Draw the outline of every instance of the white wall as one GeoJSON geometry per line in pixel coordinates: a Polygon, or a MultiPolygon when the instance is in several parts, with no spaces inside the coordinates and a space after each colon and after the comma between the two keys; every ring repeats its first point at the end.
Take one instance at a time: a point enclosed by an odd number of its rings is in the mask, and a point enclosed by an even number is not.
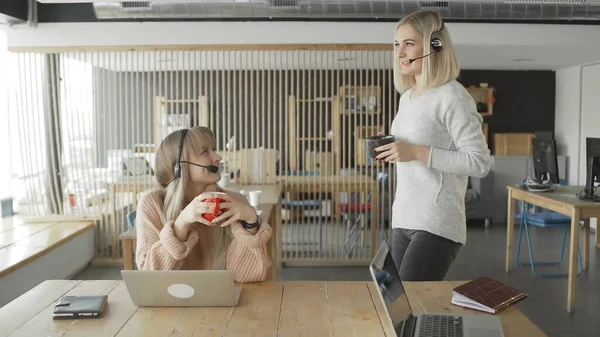
{"type": "MultiPolygon", "coordinates": [[[[395,23],[390,22],[242,22],[206,21],[208,22],[126,22],[64,23],[40,23],[36,28],[25,25],[11,27],[9,46],[81,46],[98,45],[103,46],[128,45],[175,45],[198,44],[272,44],[333,43],[392,43],[394,34],[395,23]]],[[[446,23],[455,44],[474,44],[510,46],[517,44],[524,46],[548,46],[555,45],[572,46],[579,45],[585,36],[587,45],[600,42],[600,27],[589,25],[516,24],[470,23],[446,23]],[[573,39],[573,33],[580,38],[573,39]]]]}
{"type": "MultiPolygon", "coordinates": [[[[556,72],[556,100],[555,123],[555,132],[559,148],[559,154],[569,155],[568,172],[568,182],[572,185],[584,185],[586,178],[586,156],[585,137],[600,137],[600,106],[598,98],[600,85],[600,63],[592,64],[561,69],[556,72]]],[[[591,224],[593,228],[597,228],[597,221],[592,219],[591,224]]]]}
{"type": "MultiPolygon", "coordinates": [[[[35,28],[24,25],[12,27],[9,37],[9,45],[13,47],[24,46],[101,46],[219,44],[263,44],[380,43],[391,44],[393,40],[395,23],[391,22],[246,22],[232,22],[206,21],[208,22],[134,22],[56,23],[42,23],[35,28]]],[[[569,25],[518,24],[502,25],[487,23],[446,23],[452,34],[452,39],[455,44],[477,44],[499,46],[510,46],[518,44],[524,47],[531,46],[550,46],[560,44],[564,46],[576,46],[585,36],[586,44],[600,43],[600,26],[569,25]],[[578,36],[578,40],[571,37],[578,36]]]]}
{"type": "Polygon", "coordinates": [[[556,72],[555,125],[555,137],[557,141],[558,154],[567,156],[568,158],[566,179],[569,184],[579,184],[580,138],[581,92],[581,76],[582,66],[577,66],[558,70],[556,72]]]}
{"type": "Polygon", "coordinates": [[[600,85],[600,63],[595,65],[583,66],[582,72],[581,127],[580,146],[581,156],[579,163],[580,183],[585,183],[586,173],[587,168],[585,151],[586,147],[585,137],[595,137],[600,138],[600,107],[599,103],[600,85]]]}
{"type": "Polygon", "coordinates": [[[600,63],[599,63],[556,70],[556,91],[555,132],[559,149],[559,154],[569,155],[568,176],[568,184],[584,184],[586,171],[585,158],[585,137],[600,137],[600,105],[598,99],[600,84],[600,63]]]}
{"type": "MultiPolygon", "coordinates": [[[[11,50],[38,49],[46,50],[53,47],[82,47],[89,51],[96,47],[135,46],[175,46],[179,48],[187,45],[304,44],[388,44],[392,45],[395,22],[235,22],[111,22],[89,23],[42,23],[34,27],[19,25],[10,27],[8,39],[11,50]]],[[[600,57],[600,25],[515,24],[505,25],[490,23],[457,23],[451,22],[446,24],[451,34],[459,60],[463,69],[507,69],[520,70],[533,69],[554,69],[597,61],[600,57]],[[514,59],[531,59],[531,62],[513,62],[514,59]]]]}

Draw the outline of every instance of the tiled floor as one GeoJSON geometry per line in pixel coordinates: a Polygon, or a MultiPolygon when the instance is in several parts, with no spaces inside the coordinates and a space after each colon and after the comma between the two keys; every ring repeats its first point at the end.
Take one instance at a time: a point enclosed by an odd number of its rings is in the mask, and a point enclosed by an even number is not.
{"type": "MultiPolygon", "coordinates": [[[[489,276],[512,285],[529,293],[529,298],[517,305],[528,317],[550,336],[580,336],[598,336],[600,328],[600,252],[591,244],[590,267],[578,280],[577,296],[575,311],[571,313],[566,312],[567,278],[540,279],[533,276],[529,268],[517,266],[512,273],[504,273],[506,234],[505,225],[495,225],[489,228],[474,226],[468,228],[468,241],[459,254],[447,277],[448,280],[466,280],[481,276],[489,276]]],[[[367,268],[345,267],[308,267],[306,268],[285,268],[279,271],[279,279],[284,280],[371,280],[367,268]]],[[[533,229],[534,256],[549,259],[558,258],[562,240],[563,231],[554,229],[533,229]]],[[[120,279],[120,267],[89,267],[77,275],[74,279],[120,279]]],[[[568,242],[565,253],[565,262],[568,256],[568,242]]],[[[529,257],[524,250],[522,259],[529,257]]],[[[566,272],[566,268],[562,267],[561,271],[566,272]]],[[[527,249],[523,241],[523,249],[527,249]]]]}

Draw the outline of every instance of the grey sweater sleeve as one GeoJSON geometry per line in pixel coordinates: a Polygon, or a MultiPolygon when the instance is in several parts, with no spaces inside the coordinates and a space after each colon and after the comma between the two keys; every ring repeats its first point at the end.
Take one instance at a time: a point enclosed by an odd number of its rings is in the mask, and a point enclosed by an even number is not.
{"type": "Polygon", "coordinates": [[[481,116],[476,110],[473,100],[470,96],[462,95],[455,100],[441,116],[443,122],[446,127],[453,142],[446,148],[432,147],[430,153],[428,166],[435,169],[445,172],[459,175],[479,177],[483,177],[487,175],[491,166],[490,150],[488,149],[481,125],[483,120],[481,116]]]}

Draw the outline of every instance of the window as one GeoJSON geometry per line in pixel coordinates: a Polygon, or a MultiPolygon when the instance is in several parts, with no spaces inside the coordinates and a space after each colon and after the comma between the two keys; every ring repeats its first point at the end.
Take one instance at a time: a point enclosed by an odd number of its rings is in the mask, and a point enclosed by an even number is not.
{"type": "Polygon", "coordinates": [[[72,55],[61,56],[60,62],[61,74],[60,99],[60,113],[62,128],[63,159],[62,164],[67,177],[74,178],[80,173],[85,172],[89,169],[94,168],[96,163],[95,156],[94,116],[93,93],[93,68],[91,64],[77,59],[72,55]]]}
{"type": "MultiPolygon", "coordinates": [[[[3,189],[2,193],[13,197],[13,206],[16,212],[31,215],[45,215],[50,213],[48,202],[58,198],[49,198],[48,192],[53,191],[47,184],[56,184],[56,179],[60,179],[63,197],[69,192],[67,188],[89,189],[93,187],[87,178],[91,168],[95,167],[95,154],[92,65],[69,55],[54,56],[37,53],[7,53],[6,48],[6,41],[4,33],[0,42],[0,65],[8,76],[0,76],[0,88],[3,95],[0,100],[0,116],[9,121],[0,126],[0,149],[2,158],[10,158],[10,165],[1,165],[0,185],[3,189]],[[53,111],[48,104],[53,104],[52,100],[45,102],[51,90],[46,82],[46,71],[53,72],[56,67],[60,68],[57,101],[60,111],[53,111]],[[48,158],[54,156],[47,148],[61,146],[62,157],[60,161],[48,158]],[[63,167],[50,167],[51,162],[60,163],[63,167]],[[50,173],[57,173],[53,180],[48,179],[50,173]],[[68,183],[78,181],[80,186],[75,187],[68,183]],[[60,141],[48,137],[61,136],[60,141]],[[53,124],[60,121],[60,125],[53,124]]],[[[53,205],[54,210],[60,205],[53,205]]]]}
{"type": "MultiPolygon", "coordinates": [[[[11,163],[10,156],[9,131],[9,127],[8,123],[0,123],[0,157],[4,163],[11,163]]],[[[11,183],[11,165],[0,165],[0,199],[9,198],[12,194],[10,189],[11,183]]],[[[0,76],[0,120],[7,120],[8,116],[8,97],[7,76],[0,76]]],[[[2,25],[0,27],[0,74],[6,74],[8,68],[7,65],[7,47],[6,32],[2,25]]]]}
{"type": "Polygon", "coordinates": [[[11,180],[12,185],[13,207],[15,212],[30,215],[47,215],[46,188],[46,147],[44,105],[44,55],[32,53],[5,53],[7,70],[8,104],[7,108],[8,126],[9,130],[7,135],[3,133],[8,139],[6,143],[10,144],[11,180]]]}

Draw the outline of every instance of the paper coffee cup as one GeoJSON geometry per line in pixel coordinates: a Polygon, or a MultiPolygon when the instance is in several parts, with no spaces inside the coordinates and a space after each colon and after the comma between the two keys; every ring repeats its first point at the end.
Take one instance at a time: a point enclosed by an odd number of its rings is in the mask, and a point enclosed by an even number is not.
{"type": "Polygon", "coordinates": [[[249,194],[249,201],[252,206],[256,208],[258,208],[260,205],[260,198],[261,192],[260,190],[256,190],[254,191],[250,191],[249,194]]]}
{"type": "Polygon", "coordinates": [[[229,174],[227,173],[221,173],[221,178],[217,183],[218,186],[224,189],[225,188],[229,185],[229,174]]]}

